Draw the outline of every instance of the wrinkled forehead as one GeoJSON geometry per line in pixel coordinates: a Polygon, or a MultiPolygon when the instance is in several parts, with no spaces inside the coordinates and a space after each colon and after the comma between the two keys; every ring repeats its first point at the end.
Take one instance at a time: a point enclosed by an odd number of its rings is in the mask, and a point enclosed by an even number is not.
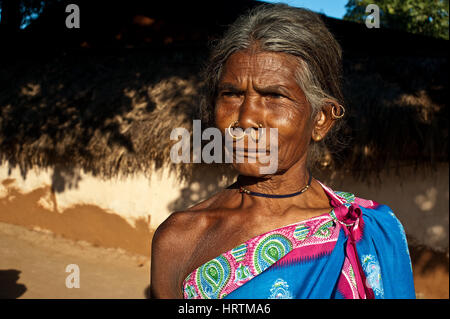
{"type": "Polygon", "coordinates": [[[248,49],[235,52],[228,58],[225,64],[220,78],[220,82],[229,81],[242,81],[247,79],[250,77],[254,80],[266,82],[282,82],[285,84],[290,82],[294,85],[296,85],[296,73],[298,70],[298,60],[293,56],[286,53],[278,52],[263,51],[248,49]]]}

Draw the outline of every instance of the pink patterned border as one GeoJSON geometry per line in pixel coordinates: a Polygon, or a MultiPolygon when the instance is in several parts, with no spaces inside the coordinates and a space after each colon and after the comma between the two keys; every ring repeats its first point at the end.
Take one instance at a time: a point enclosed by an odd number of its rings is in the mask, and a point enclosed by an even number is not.
{"type": "MultiPolygon", "coordinates": [[[[218,296],[222,298],[261,273],[255,268],[255,264],[253,258],[255,250],[259,243],[271,235],[282,235],[290,240],[292,244],[292,250],[272,265],[287,262],[296,259],[303,259],[314,258],[319,255],[330,253],[333,249],[339,235],[340,227],[332,227],[329,235],[324,238],[313,236],[320,227],[333,220],[329,213],[270,231],[251,239],[245,243],[247,246],[247,251],[243,260],[236,262],[232,254],[232,249],[220,255],[226,258],[230,266],[230,277],[218,296]],[[300,224],[309,228],[308,234],[303,240],[299,240],[294,237],[294,231],[300,224]],[[241,281],[236,278],[236,271],[238,267],[248,267],[249,276],[241,281]]],[[[189,275],[183,283],[183,291],[185,300],[189,298],[188,292],[189,286],[196,290],[192,299],[201,299],[202,296],[197,285],[197,278],[201,265],[189,275]]]]}

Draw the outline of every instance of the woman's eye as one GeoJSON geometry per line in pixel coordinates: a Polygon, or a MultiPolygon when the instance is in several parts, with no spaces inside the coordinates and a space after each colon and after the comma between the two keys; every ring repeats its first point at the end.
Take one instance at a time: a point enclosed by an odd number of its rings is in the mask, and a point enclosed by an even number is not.
{"type": "Polygon", "coordinates": [[[226,92],[222,92],[221,95],[225,97],[233,97],[238,96],[238,94],[234,92],[230,92],[224,91],[226,92]]]}
{"type": "Polygon", "coordinates": [[[269,93],[265,95],[267,96],[266,97],[278,99],[284,97],[283,95],[276,93],[269,93]]]}

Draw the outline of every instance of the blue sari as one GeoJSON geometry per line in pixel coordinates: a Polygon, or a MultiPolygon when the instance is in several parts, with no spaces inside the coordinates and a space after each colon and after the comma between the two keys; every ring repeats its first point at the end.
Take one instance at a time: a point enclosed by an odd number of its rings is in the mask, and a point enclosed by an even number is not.
{"type": "Polygon", "coordinates": [[[333,210],[329,213],[280,228],[258,236],[209,261],[192,272],[183,283],[184,298],[266,299],[415,299],[415,294],[412,270],[406,237],[402,226],[389,207],[372,201],[359,198],[350,193],[336,192],[321,184],[328,196],[333,210]]]}

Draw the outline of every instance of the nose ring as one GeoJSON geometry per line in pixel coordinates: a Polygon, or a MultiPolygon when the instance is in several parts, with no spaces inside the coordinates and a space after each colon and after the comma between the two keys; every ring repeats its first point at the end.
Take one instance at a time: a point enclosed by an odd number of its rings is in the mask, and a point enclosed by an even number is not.
{"type": "Polygon", "coordinates": [[[252,138],[255,142],[257,139],[255,135],[256,135],[256,132],[255,134],[256,130],[258,130],[258,137],[260,137],[259,134],[259,129],[263,127],[263,126],[260,122],[258,125],[258,129],[253,129],[252,128],[251,135],[252,138]]]}
{"type": "Polygon", "coordinates": [[[242,135],[238,136],[238,137],[232,134],[231,131],[232,127],[234,128],[240,123],[237,121],[232,122],[229,126],[227,130],[229,135],[235,140],[239,140],[243,138],[245,136],[245,132],[243,131],[242,135]]]}
{"type": "MultiPolygon", "coordinates": [[[[229,135],[235,140],[239,140],[243,138],[245,135],[245,131],[243,131],[242,135],[238,136],[236,136],[231,133],[231,129],[236,127],[240,124],[239,123],[238,121],[234,121],[229,125],[228,130],[227,129],[229,135]]],[[[257,139],[255,135],[255,129],[252,129],[251,134],[252,139],[256,141],[257,139]]],[[[263,128],[263,126],[260,122],[258,125],[258,129],[256,130],[259,130],[259,128],[263,128]]]]}

